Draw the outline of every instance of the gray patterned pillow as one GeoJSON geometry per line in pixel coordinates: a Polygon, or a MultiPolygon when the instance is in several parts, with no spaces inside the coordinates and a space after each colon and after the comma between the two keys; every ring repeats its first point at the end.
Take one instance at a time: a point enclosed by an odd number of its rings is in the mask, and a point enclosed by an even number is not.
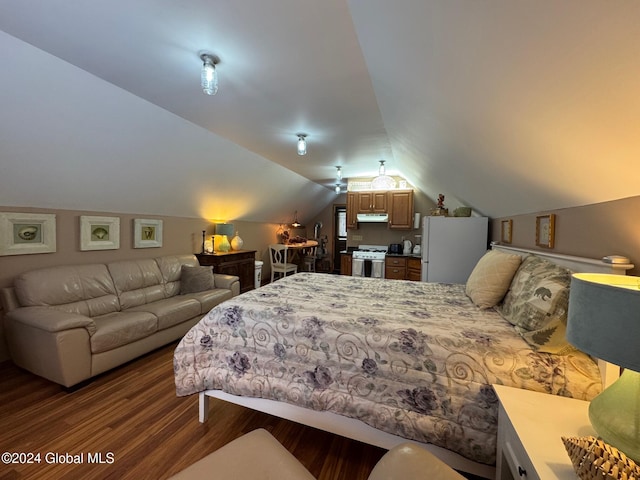
{"type": "Polygon", "coordinates": [[[195,293],[216,288],[212,269],[210,266],[191,266],[183,265],[181,269],[180,288],[180,294],[195,293]]]}
{"type": "Polygon", "coordinates": [[[509,291],[506,295],[502,306],[499,310],[503,317],[513,324],[520,335],[531,345],[539,351],[551,353],[564,354],[575,350],[566,340],[565,335],[571,272],[567,269],[554,264],[544,259],[532,255],[525,258],[513,279],[509,291]]]}

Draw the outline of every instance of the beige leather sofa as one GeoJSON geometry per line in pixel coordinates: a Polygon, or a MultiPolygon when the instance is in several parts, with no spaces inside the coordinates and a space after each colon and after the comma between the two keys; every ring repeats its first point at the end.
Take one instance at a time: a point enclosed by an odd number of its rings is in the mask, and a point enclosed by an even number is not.
{"type": "Polygon", "coordinates": [[[210,273],[200,266],[194,255],[180,255],[98,264],[53,267],[26,272],[15,278],[13,287],[2,289],[0,296],[5,313],[5,335],[12,359],[18,366],[66,387],[72,386],[182,337],[188,330],[214,306],[240,293],[238,277],[210,273]],[[198,272],[208,275],[206,290],[181,294],[182,267],[198,267],[186,273],[185,278],[191,278],[191,273],[198,272]]]}

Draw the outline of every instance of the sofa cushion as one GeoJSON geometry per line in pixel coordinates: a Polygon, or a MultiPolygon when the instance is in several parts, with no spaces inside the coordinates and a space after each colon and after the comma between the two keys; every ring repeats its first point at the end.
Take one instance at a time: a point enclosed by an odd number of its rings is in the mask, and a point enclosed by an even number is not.
{"type": "Polygon", "coordinates": [[[230,289],[217,288],[217,289],[183,295],[180,297],[197,299],[201,306],[200,314],[206,314],[214,307],[220,303],[233,297],[233,293],[230,289]]]}
{"type": "Polygon", "coordinates": [[[25,272],[17,276],[14,280],[15,294],[21,306],[49,306],[62,311],[93,317],[118,311],[120,307],[114,284],[106,266],[101,264],[90,264],[86,265],[52,267],[25,272]]]}
{"type": "Polygon", "coordinates": [[[113,313],[93,318],[96,328],[96,332],[90,337],[91,351],[93,354],[108,351],[121,346],[126,345],[140,339],[147,337],[157,331],[157,319],[152,313],[146,312],[139,312],[127,311],[113,313]]]}
{"type": "Polygon", "coordinates": [[[162,275],[165,286],[165,295],[167,298],[180,294],[181,272],[182,265],[193,266],[200,266],[197,258],[193,255],[185,254],[187,255],[174,255],[159,257],[155,259],[162,275]]]}
{"type": "Polygon", "coordinates": [[[157,318],[158,326],[158,330],[162,330],[191,319],[201,314],[201,305],[195,298],[188,298],[181,296],[176,296],[131,308],[129,311],[133,311],[148,312],[152,314],[157,318]]]}
{"type": "Polygon", "coordinates": [[[201,292],[203,291],[215,289],[215,284],[212,267],[208,266],[191,266],[183,265],[181,269],[180,290],[180,295],[191,293],[201,292]]]}
{"type": "Polygon", "coordinates": [[[121,261],[110,263],[107,266],[116,288],[120,302],[120,305],[123,310],[159,300],[165,299],[165,290],[161,273],[155,260],[153,259],[141,259],[137,260],[121,261]]]}

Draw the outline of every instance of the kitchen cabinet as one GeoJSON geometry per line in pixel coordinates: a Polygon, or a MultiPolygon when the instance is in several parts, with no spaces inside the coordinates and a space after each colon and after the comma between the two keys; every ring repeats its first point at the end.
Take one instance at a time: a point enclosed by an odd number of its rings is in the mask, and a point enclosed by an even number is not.
{"type": "Polygon", "coordinates": [[[406,279],[412,281],[421,281],[421,270],[422,266],[421,262],[421,258],[417,257],[407,257],[407,264],[406,279]]]}
{"type": "Polygon", "coordinates": [[[389,215],[388,228],[392,229],[407,230],[413,229],[414,202],[413,190],[396,190],[392,191],[369,191],[347,192],[347,229],[358,229],[357,215],[364,213],[385,213],[389,215]]]}
{"type": "Polygon", "coordinates": [[[386,191],[366,191],[364,192],[357,192],[357,213],[387,213],[387,200],[388,196],[386,191]]]}
{"type": "Polygon", "coordinates": [[[413,190],[388,191],[389,202],[388,212],[389,216],[389,223],[388,225],[390,229],[413,229],[414,211],[414,199],[413,190]]]}
{"type": "Polygon", "coordinates": [[[358,209],[358,192],[347,192],[347,210],[346,215],[347,229],[357,229],[358,227],[357,217],[358,209]]]}
{"type": "Polygon", "coordinates": [[[404,280],[406,276],[407,262],[407,257],[393,256],[386,256],[385,259],[385,279],[393,279],[404,280]]]}
{"type": "Polygon", "coordinates": [[[340,271],[341,276],[342,275],[346,275],[350,276],[352,273],[352,254],[350,253],[343,253],[344,254],[341,254],[340,271]]]}
{"type": "Polygon", "coordinates": [[[199,264],[205,266],[212,266],[214,273],[230,275],[239,277],[240,287],[240,294],[254,289],[255,285],[254,275],[255,273],[255,255],[256,251],[240,250],[239,251],[221,252],[217,252],[213,254],[196,254],[199,264]]]}

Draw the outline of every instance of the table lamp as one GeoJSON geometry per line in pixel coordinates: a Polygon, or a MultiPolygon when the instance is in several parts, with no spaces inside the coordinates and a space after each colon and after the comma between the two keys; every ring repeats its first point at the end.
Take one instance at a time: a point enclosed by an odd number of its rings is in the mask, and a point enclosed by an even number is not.
{"type": "Polygon", "coordinates": [[[572,276],[568,311],[567,338],[574,346],[588,354],[624,368],[620,377],[600,394],[592,400],[589,406],[589,417],[593,427],[602,440],[621,451],[636,462],[640,464],[640,372],[640,296],[640,277],[609,274],[580,273],[572,276]]]}
{"type": "Polygon", "coordinates": [[[224,223],[220,223],[215,225],[215,232],[216,236],[219,236],[219,242],[214,242],[214,250],[222,252],[228,252],[231,248],[229,240],[229,237],[233,235],[234,231],[234,227],[233,224],[224,223]]]}

